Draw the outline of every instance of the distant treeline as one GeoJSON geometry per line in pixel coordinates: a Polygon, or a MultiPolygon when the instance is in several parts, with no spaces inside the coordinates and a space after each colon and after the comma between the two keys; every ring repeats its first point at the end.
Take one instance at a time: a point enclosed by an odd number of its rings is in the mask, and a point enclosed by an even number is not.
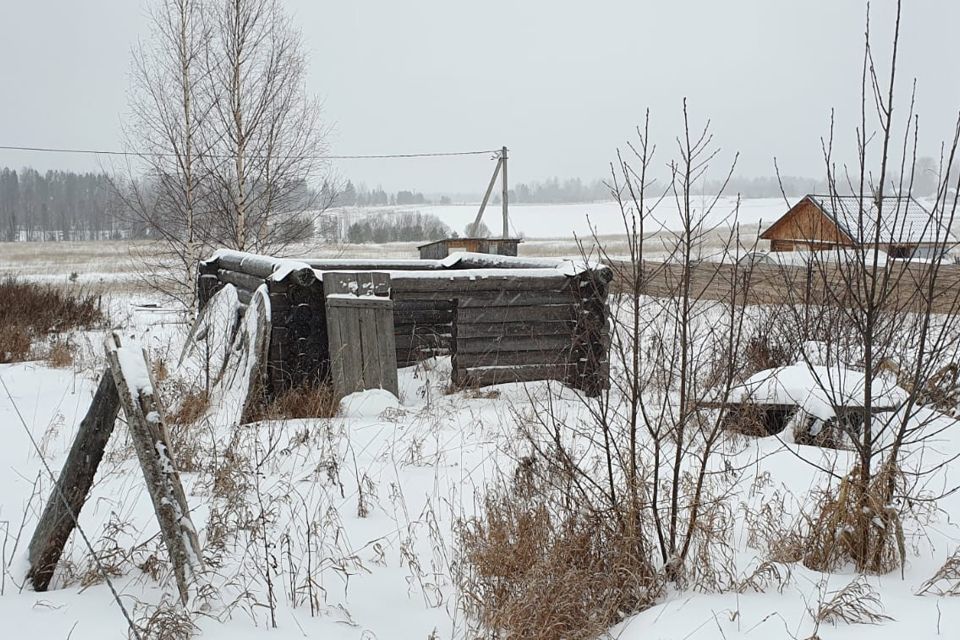
{"type": "MultiPolygon", "coordinates": [[[[362,185],[356,185],[348,180],[344,186],[334,194],[333,201],[337,206],[360,207],[420,205],[433,204],[450,204],[450,199],[444,196],[434,201],[428,200],[423,193],[410,190],[401,190],[394,193],[389,193],[378,187],[371,190],[362,185]]],[[[323,184],[322,194],[329,194],[333,189],[328,182],[323,184]]]]}
{"type": "Polygon", "coordinates": [[[350,224],[346,232],[346,241],[350,243],[378,243],[412,241],[434,241],[454,235],[449,227],[434,215],[408,212],[383,212],[350,224]]]}
{"type": "Polygon", "coordinates": [[[6,241],[83,240],[119,238],[130,235],[130,229],[118,224],[115,215],[121,205],[115,195],[108,176],[104,174],[49,171],[42,173],[29,168],[18,171],[2,167],[0,171],[0,239],[6,241]]]}

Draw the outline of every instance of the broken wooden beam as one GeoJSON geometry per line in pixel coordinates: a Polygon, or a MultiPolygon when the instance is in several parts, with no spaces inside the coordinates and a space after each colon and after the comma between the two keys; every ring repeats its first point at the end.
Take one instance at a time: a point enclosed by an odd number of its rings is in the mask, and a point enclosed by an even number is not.
{"type": "Polygon", "coordinates": [[[203,568],[201,550],[196,530],[191,520],[188,505],[173,458],[165,425],[162,407],[155,393],[146,354],[140,349],[122,345],[118,334],[112,334],[105,340],[106,355],[119,398],[160,526],[161,535],[169,554],[181,600],[185,604],[190,600],[190,587],[203,568]]]}
{"type": "Polygon", "coordinates": [[[36,591],[44,591],[48,588],[58,562],[70,535],[76,526],[79,515],[91,487],[119,412],[120,400],[110,369],[105,369],[102,373],[98,387],[88,410],[81,422],[72,446],[30,542],[28,550],[29,569],[28,576],[36,591]]]}

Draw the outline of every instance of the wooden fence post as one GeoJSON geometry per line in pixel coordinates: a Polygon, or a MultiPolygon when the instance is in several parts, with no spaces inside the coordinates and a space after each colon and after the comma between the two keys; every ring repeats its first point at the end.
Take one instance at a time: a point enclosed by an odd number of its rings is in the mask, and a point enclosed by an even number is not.
{"type": "Polygon", "coordinates": [[[146,356],[141,350],[122,346],[118,336],[113,334],[106,339],[106,354],[135,448],[160,526],[161,534],[168,551],[182,602],[186,604],[189,599],[189,587],[203,567],[201,550],[196,530],[191,521],[188,506],[178,473],[171,456],[169,441],[163,419],[163,410],[155,394],[146,356]]]}
{"type": "Polygon", "coordinates": [[[119,411],[120,399],[109,369],[104,369],[98,387],[88,411],[81,422],[75,439],[48,501],[35,530],[28,549],[30,567],[28,575],[36,591],[46,591],[64,547],[75,526],[82,507],[86,499],[110,437],[119,411]]]}

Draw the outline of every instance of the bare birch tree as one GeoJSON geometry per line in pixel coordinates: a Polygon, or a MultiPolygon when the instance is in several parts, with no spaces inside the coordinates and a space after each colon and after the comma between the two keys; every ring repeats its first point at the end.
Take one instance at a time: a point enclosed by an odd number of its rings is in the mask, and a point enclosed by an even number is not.
{"type": "Polygon", "coordinates": [[[235,249],[265,252],[282,250],[285,245],[311,234],[314,220],[327,204],[305,197],[305,181],[321,167],[324,148],[319,102],[305,93],[305,63],[300,35],[275,0],[220,0],[213,5],[213,42],[206,62],[209,70],[208,98],[213,106],[212,123],[205,133],[212,152],[204,158],[212,180],[213,205],[224,214],[217,218],[221,239],[235,249]]]}
{"type": "Polygon", "coordinates": [[[196,294],[193,273],[201,252],[212,240],[208,227],[210,214],[205,207],[202,186],[205,180],[201,157],[206,151],[201,133],[210,110],[207,93],[200,88],[207,80],[205,60],[211,34],[202,0],[161,0],[150,9],[150,36],[134,50],[130,101],[131,122],[125,133],[127,146],[142,162],[130,166],[126,182],[118,188],[136,225],[144,228],[149,236],[162,242],[164,250],[160,259],[147,254],[139,258],[154,267],[167,267],[161,263],[172,259],[176,268],[151,268],[149,282],[160,290],[178,298],[189,308],[193,307],[196,294]]]}

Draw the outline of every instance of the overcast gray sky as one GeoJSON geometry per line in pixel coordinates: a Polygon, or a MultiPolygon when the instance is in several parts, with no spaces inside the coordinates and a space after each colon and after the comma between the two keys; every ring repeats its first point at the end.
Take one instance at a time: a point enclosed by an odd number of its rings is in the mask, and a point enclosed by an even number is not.
{"type": "MultiPolygon", "coordinates": [[[[696,121],[711,117],[716,139],[728,158],[739,149],[741,175],[772,175],[774,155],[787,175],[821,175],[819,138],[826,132],[831,105],[837,108],[840,126],[855,124],[866,3],[856,0],[595,0],[591,2],[560,0],[352,0],[348,1],[288,0],[285,4],[302,29],[310,65],[308,89],[323,98],[333,154],[485,149],[507,145],[511,150],[511,182],[574,176],[599,178],[649,106],[662,161],[679,122],[681,100],[686,95],[696,121]]],[[[143,0],[2,0],[0,19],[0,145],[118,148],[128,81],[129,51],[145,27],[143,0]]],[[[955,38],[960,19],[960,3],[953,0],[905,0],[901,76],[905,88],[917,77],[922,140],[928,153],[950,132],[960,101],[955,38]]],[[[493,165],[485,158],[416,161],[346,161],[336,164],[340,174],[391,190],[408,187],[430,191],[482,191],[493,165]]],[[[96,168],[96,159],[77,157],[0,152],[0,165],[79,169],[96,168]]],[[[890,32],[894,0],[873,0],[875,38],[884,39],[890,32]]]]}

